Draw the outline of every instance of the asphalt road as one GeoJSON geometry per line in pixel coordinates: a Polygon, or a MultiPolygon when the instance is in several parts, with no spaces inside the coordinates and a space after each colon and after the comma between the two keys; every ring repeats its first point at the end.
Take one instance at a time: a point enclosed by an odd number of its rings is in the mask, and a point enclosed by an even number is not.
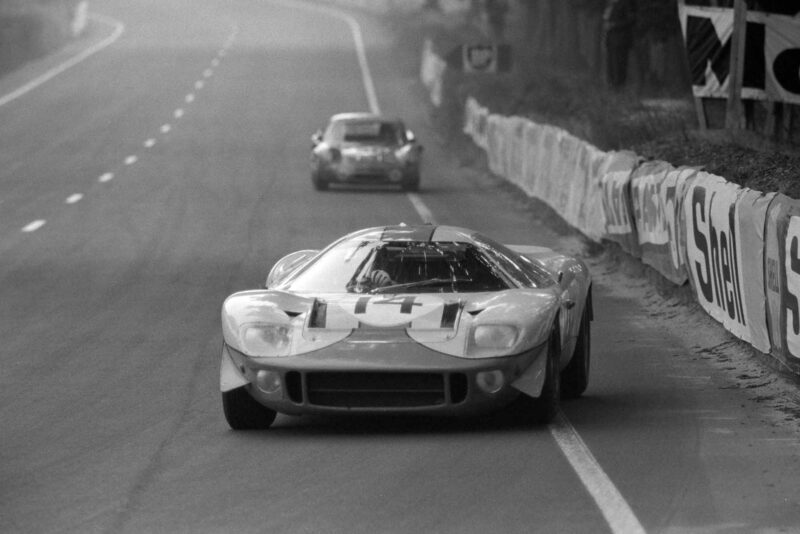
{"type": "MultiPolygon", "coordinates": [[[[264,0],[105,0],[92,2],[92,10],[125,25],[119,38],[80,63],[0,107],[0,459],[0,533],[225,532],[623,532],[639,525],[649,532],[793,532],[800,526],[800,466],[796,424],[758,401],[707,357],[718,342],[707,326],[666,311],[641,280],[629,278],[603,260],[589,258],[596,275],[592,382],[584,399],[564,403],[564,419],[552,427],[526,428],[500,417],[465,421],[280,417],[268,432],[237,433],[229,430],[222,415],[218,384],[220,304],[230,292],[260,286],[273,262],[290,251],[323,246],[340,235],[365,226],[421,220],[407,194],[387,189],[313,191],[308,170],[309,137],[332,113],[368,109],[369,104],[350,28],[342,19],[264,0]],[[564,434],[578,437],[578,453],[562,440],[564,434]]],[[[359,15],[377,100],[385,113],[403,116],[427,148],[420,198],[438,222],[476,228],[507,243],[536,243],[573,251],[583,250],[579,239],[558,229],[551,213],[493,179],[460,164],[429,127],[424,94],[410,65],[399,61],[391,47],[419,48],[419,43],[395,43],[381,24],[359,15]]],[[[62,56],[46,59],[0,81],[0,96],[58,64],[62,56]]],[[[89,34],[69,52],[106,40],[118,28],[108,19],[94,19],[89,34]]]]}

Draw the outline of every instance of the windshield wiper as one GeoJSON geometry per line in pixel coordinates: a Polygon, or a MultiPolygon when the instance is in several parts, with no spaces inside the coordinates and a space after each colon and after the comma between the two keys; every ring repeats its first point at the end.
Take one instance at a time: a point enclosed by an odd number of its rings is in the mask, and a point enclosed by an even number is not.
{"type": "Polygon", "coordinates": [[[397,284],[375,288],[368,292],[372,294],[388,292],[394,290],[399,290],[432,285],[449,284],[453,285],[457,283],[463,283],[472,282],[471,278],[464,278],[453,277],[449,278],[435,278],[407,283],[397,284]]]}

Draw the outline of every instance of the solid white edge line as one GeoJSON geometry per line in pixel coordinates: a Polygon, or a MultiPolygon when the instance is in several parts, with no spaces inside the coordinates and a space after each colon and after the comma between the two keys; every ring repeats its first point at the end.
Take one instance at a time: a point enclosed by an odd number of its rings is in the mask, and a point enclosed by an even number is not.
{"type": "Polygon", "coordinates": [[[417,194],[408,192],[406,195],[424,223],[429,223],[434,225],[438,224],[431,210],[426,206],[422,200],[417,194]]]}
{"type": "Polygon", "coordinates": [[[110,36],[83,51],[57,66],[47,71],[43,74],[4,96],[0,97],[0,107],[20,97],[65,71],[73,67],[97,52],[115,42],[124,31],[125,27],[122,23],[111,18],[95,14],[91,14],[90,16],[100,22],[114,26],[114,30],[110,36]]]}
{"type": "Polygon", "coordinates": [[[33,221],[21,229],[22,232],[30,233],[35,231],[39,229],[46,224],[46,220],[41,219],[33,221]]]}
{"type": "MultiPolygon", "coordinates": [[[[645,534],[644,529],[623,497],[603,470],[579,435],[560,410],[555,420],[549,427],[552,436],[583,484],[594,500],[614,534],[645,534]]],[[[380,113],[377,97],[367,61],[363,39],[358,23],[353,17],[330,8],[308,6],[304,4],[287,3],[283,0],[269,0],[280,4],[304,9],[323,12],[346,21],[351,29],[356,47],[363,80],[371,111],[375,113],[380,113]]],[[[407,192],[407,197],[425,222],[435,222],[432,212],[427,208],[418,195],[407,192]]]]}
{"type": "Polygon", "coordinates": [[[577,475],[594,500],[612,531],[619,534],[645,534],[645,530],[625,500],[599,464],[585,443],[563,413],[559,412],[555,419],[548,427],[552,436],[577,475]]]}
{"type": "Polygon", "coordinates": [[[330,7],[313,5],[295,1],[279,0],[266,0],[269,2],[281,5],[288,8],[292,8],[326,14],[343,21],[349,26],[355,43],[358,62],[362,73],[362,80],[366,93],[370,111],[377,114],[381,113],[375,89],[366,55],[363,39],[360,27],[357,21],[353,16],[330,7]]]}

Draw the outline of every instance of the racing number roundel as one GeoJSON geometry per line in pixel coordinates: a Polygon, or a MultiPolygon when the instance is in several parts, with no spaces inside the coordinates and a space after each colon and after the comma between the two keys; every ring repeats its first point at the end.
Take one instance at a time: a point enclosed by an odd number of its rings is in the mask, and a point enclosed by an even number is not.
{"type": "Polygon", "coordinates": [[[420,295],[372,295],[359,297],[353,304],[352,312],[359,322],[375,326],[397,326],[410,323],[437,310],[440,320],[443,303],[440,298],[420,295]]]}

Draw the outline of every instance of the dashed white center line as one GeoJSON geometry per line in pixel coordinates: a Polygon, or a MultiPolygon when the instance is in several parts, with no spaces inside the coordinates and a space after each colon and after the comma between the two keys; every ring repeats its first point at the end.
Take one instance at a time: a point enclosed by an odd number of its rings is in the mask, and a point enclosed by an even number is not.
{"type": "Polygon", "coordinates": [[[36,220],[23,227],[21,231],[28,233],[33,232],[39,229],[46,224],[46,220],[36,220]]]}
{"type": "MultiPolygon", "coordinates": [[[[108,45],[121,34],[123,26],[117,23],[117,28],[112,39],[102,43],[102,46],[98,47],[57,69],[51,72],[18,91],[0,99],[0,105],[7,103],[54,76],[67,68],[91,55],[101,48],[108,45]]],[[[229,36],[224,46],[218,51],[217,56],[211,60],[211,67],[203,70],[203,78],[210,78],[214,73],[214,68],[219,66],[223,57],[227,54],[227,50],[232,44],[239,29],[235,28],[229,36]]],[[[36,231],[46,224],[46,219],[39,219],[31,222],[20,230],[27,233],[36,231]]],[[[84,198],[84,194],[76,193],[67,197],[64,202],[71,205],[79,202],[84,198]]],[[[116,176],[111,172],[105,172],[97,178],[98,182],[103,183],[110,182],[116,176]]],[[[124,165],[130,166],[138,162],[138,155],[129,155],[124,160],[124,165]]],[[[148,138],[143,143],[144,148],[151,148],[157,144],[156,138],[148,138]]],[[[162,135],[170,132],[172,128],[171,124],[165,123],[159,128],[162,135]]],[[[173,113],[174,118],[178,119],[184,116],[185,110],[177,107],[173,113]]],[[[196,100],[196,94],[188,93],[185,97],[185,101],[188,105],[196,100]]],[[[194,84],[195,90],[201,90],[205,84],[204,79],[198,79],[194,84]]]]}

